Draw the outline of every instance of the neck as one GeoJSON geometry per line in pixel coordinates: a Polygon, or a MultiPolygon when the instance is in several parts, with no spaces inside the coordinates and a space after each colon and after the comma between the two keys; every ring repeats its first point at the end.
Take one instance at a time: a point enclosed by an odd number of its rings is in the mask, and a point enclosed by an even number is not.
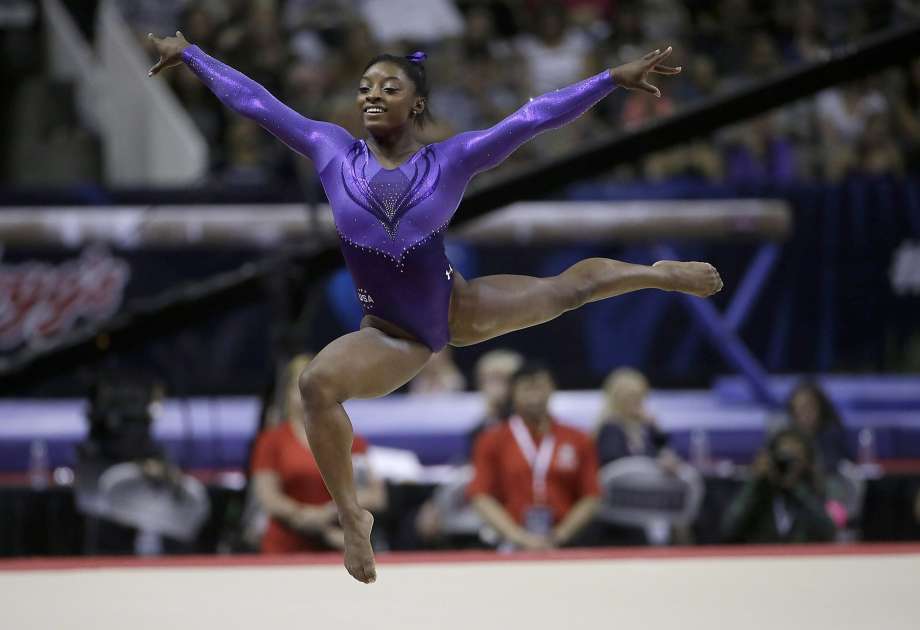
{"type": "Polygon", "coordinates": [[[368,137],[367,142],[375,152],[379,155],[398,158],[405,154],[414,152],[421,144],[416,140],[408,126],[403,127],[380,133],[371,132],[368,137]]]}
{"type": "Polygon", "coordinates": [[[532,430],[539,433],[544,433],[550,428],[550,418],[547,414],[543,414],[535,416],[531,416],[520,414],[519,415],[527,427],[532,430]]]}
{"type": "Polygon", "coordinates": [[[507,415],[507,409],[500,404],[496,404],[488,403],[486,407],[486,415],[489,419],[498,420],[503,419],[503,415],[507,415]]]}

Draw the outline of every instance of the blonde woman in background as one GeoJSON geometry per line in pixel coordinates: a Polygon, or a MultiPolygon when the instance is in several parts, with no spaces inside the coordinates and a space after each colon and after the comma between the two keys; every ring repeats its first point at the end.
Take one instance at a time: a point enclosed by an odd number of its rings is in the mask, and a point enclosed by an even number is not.
{"type": "MultiPolygon", "coordinates": [[[[344,536],[338,521],[337,510],[325,486],[314,456],[309,446],[303,421],[304,413],[297,378],[312,358],[301,354],[290,362],[285,371],[280,408],[281,422],[267,429],[258,437],[252,459],[253,483],[256,497],[271,520],[261,542],[262,553],[290,553],[344,548],[344,536]]],[[[385,487],[381,480],[374,478],[362,456],[367,453],[368,444],[362,437],[355,436],[352,453],[356,469],[363,469],[366,474],[355,474],[359,483],[358,499],[363,508],[375,512],[385,509],[386,501],[385,487]]]]}
{"type": "Polygon", "coordinates": [[[619,458],[633,456],[646,456],[656,458],[663,469],[674,474],[681,462],[675,452],[668,447],[668,435],[660,429],[645,407],[645,402],[649,389],[648,381],[642,373],[632,368],[620,368],[611,373],[606,379],[603,387],[605,398],[604,409],[595,435],[599,464],[603,466],[619,458]]]}

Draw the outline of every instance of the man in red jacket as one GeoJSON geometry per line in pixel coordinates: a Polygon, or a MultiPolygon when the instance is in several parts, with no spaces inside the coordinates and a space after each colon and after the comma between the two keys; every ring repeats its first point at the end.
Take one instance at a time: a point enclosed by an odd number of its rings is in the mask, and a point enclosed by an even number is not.
{"type": "Polygon", "coordinates": [[[552,375],[545,366],[529,362],[516,371],[511,381],[511,391],[513,415],[509,420],[483,433],[476,442],[473,458],[475,473],[467,492],[474,506],[486,522],[497,530],[506,541],[519,548],[530,550],[546,549],[569,544],[591,521],[597,509],[600,492],[597,477],[598,468],[595,450],[589,437],[576,429],[560,424],[549,414],[548,404],[555,387],[552,375]]]}

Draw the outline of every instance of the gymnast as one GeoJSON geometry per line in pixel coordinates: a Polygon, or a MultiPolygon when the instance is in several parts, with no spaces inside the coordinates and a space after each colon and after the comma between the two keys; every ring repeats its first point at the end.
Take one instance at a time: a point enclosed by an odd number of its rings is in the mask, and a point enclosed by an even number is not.
{"type": "Polygon", "coordinates": [[[355,102],[362,114],[367,138],[357,139],[337,125],[308,119],[277,100],[265,88],[191,44],[177,31],[175,37],[148,37],[160,58],[147,75],[184,63],[230,109],[259,123],[293,150],[313,160],[332,209],[343,254],[365,313],[359,330],[336,339],[321,351],[299,377],[308,440],[338,512],[345,539],[344,565],[350,575],[367,584],[377,579],[370,537],[374,517],[357,503],[351,458],[352,425],[341,403],[350,399],[381,397],[406,384],[444,345],[465,346],[546,322],[588,303],[649,287],[707,297],[723,288],[718,272],[708,263],[663,261],[647,266],[600,258],[583,259],[555,277],[539,278],[516,275],[495,275],[466,280],[453,268],[445,253],[444,234],[472,176],[501,164],[516,148],[540,133],[570,123],[619,86],[661,96],[658,88],[649,82],[649,75],[676,75],[681,68],[662,65],[673,49],[656,50],[637,60],[600,73],[575,84],[529,100],[520,109],[489,129],[462,133],[434,144],[422,145],[412,131],[426,119],[429,88],[421,51],[405,57],[385,53],[370,60],[358,82],[355,102]]]}

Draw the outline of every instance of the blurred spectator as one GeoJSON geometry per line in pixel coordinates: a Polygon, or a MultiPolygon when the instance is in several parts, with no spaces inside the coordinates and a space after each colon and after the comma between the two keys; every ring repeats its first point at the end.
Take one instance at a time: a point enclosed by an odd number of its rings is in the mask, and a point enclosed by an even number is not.
{"type": "Polygon", "coordinates": [[[586,59],[591,47],[591,41],[584,33],[571,27],[568,21],[568,15],[563,6],[556,3],[541,3],[533,16],[534,26],[533,33],[519,36],[517,46],[526,61],[530,78],[530,90],[532,95],[540,95],[568,85],[587,76],[586,69],[586,59]]]}
{"type": "Polygon", "coordinates": [[[99,180],[103,153],[95,136],[81,126],[75,103],[75,93],[73,85],[41,76],[35,76],[23,82],[17,91],[11,104],[11,117],[7,139],[8,154],[0,157],[8,166],[5,180],[11,183],[28,186],[45,185],[81,185],[99,180]]]}
{"type": "Polygon", "coordinates": [[[118,6],[125,20],[139,38],[144,38],[149,33],[153,33],[158,36],[165,36],[173,34],[177,29],[180,17],[183,11],[189,3],[189,0],[118,0],[118,6]]]}
{"type": "Polygon", "coordinates": [[[647,25],[642,18],[641,11],[641,4],[634,2],[618,3],[615,20],[611,24],[611,30],[606,40],[601,45],[603,50],[600,54],[603,61],[602,65],[608,68],[645,54],[650,44],[645,29],[647,25]]]}
{"type": "MultiPolygon", "coordinates": [[[[563,0],[568,11],[573,24],[585,27],[591,27],[599,23],[608,21],[613,15],[613,11],[616,3],[614,0],[563,0]]],[[[539,0],[530,0],[531,7],[541,1],[539,0]]]]}
{"type": "Polygon", "coordinates": [[[814,2],[803,1],[796,3],[790,37],[784,51],[785,58],[794,63],[803,62],[816,62],[824,59],[829,55],[822,26],[822,19],[814,2]]]}
{"type": "MultiPolygon", "coordinates": [[[[506,420],[511,413],[510,396],[510,381],[512,376],[522,365],[523,359],[518,353],[503,349],[488,351],[477,360],[475,367],[475,382],[477,390],[481,395],[485,407],[483,416],[467,437],[461,462],[468,462],[472,455],[473,448],[480,434],[506,420]]],[[[435,501],[429,500],[420,507],[414,520],[416,533],[423,541],[430,542],[440,537],[442,516],[435,501]]]]}
{"type": "Polygon", "coordinates": [[[757,31],[752,35],[748,55],[747,65],[744,72],[748,81],[756,81],[771,77],[784,69],[777,50],[775,41],[767,31],[757,31]]]}
{"type": "MultiPolygon", "coordinates": [[[[182,31],[188,40],[194,42],[206,50],[212,50],[216,47],[218,33],[217,26],[217,21],[213,12],[208,10],[202,2],[194,2],[187,5],[181,19],[182,31]]],[[[175,28],[162,34],[167,34],[179,27],[178,23],[175,28]]]]}
{"type": "Polygon", "coordinates": [[[458,35],[462,30],[462,17],[453,0],[427,0],[423,3],[412,0],[362,0],[361,9],[364,18],[372,28],[377,39],[389,45],[398,42],[412,42],[433,43],[445,38],[458,35]]]}
{"type": "Polygon", "coordinates": [[[909,64],[904,74],[903,81],[896,93],[894,99],[894,106],[897,117],[899,135],[904,145],[908,162],[912,167],[920,163],[920,57],[915,57],[909,64]]]}
{"type": "Polygon", "coordinates": [[[643,374],[633,368],[620,368],[610,374],[604,384],[605,406],[595,439],[597,448],[599,464],[603,466],[622,457],[645,456],[657,458],[663,469],[672,473],[681,462],[675,452],[668,447],[669,436],[658,428],[654,418],[646,409],[645,402],[649,389],[648,381],[643,374]]]}
{"type": "Polygon", "coordinates": [[[511,378],[524,362],[523,357],[514,351],[503,349],[488,351],[477,360],[475,367],[475,380],[477,390],[482,396],[485,407],[483,416],[469,434],[466,458],[472,456],[472,449],[478,437],[482,432],[491,428],[504,421],[511,413],[510,388],[511,378]]]}
{"type": "MultiPolygon", "coordinates": [[[[486,3],[475,1],[410,3],[405,11],[388,1],[274,0],[118,0],[118,5],[139,37],[152,30],[162,35],[181,29],[189,40],[255,79],[305,115],[341,125],[358,138],[365,132],[354,102],[356,81],[366,60],[385,49],[407,53],[420,47],[430,53],[431,103],[436,119],[418,135],[422,143],[436,142],[460,131],[487,127],[510,113],[528,98],[551,91],[666,44],[675,45],[674,64],[684,66],[684,75],[670,81],[660,100],[630,93],[606,99],[572,124],[540,136],[514,153],[507,169],[528,161],[555,157],[610,127],[632,129],[735,86],[763,80],[796,64],[825,60],[834,46],[850,45],[869,33],[920,15],[915,0],[865,4],[854,0],[783,0],[772,3],[732,0],[693,2],[682,0],[575,0],[486,3]]],[[[643,157],[637,168],[622,165],[610,177],[655,180],[685,177],[742,182],[817,177],[835,180],[850,172],[897,174],[920,163],[920,99],[917,95],[920,71],[915,66],[906,85],[889,99],[896,119],[886,122],[887,100],[866,81],[826,91],[817,98],[790,104],[753,125],[740,125],[724,157],[718,150],[727,143],[702,141],[643,157]]],[[[53,125],[54,134],[11,122],[6,161],[14,183],[77,183],[99,179],[100,152],[92,136],[76,126],[53,125]]],[[[230,116],[212,111],[213,97],[203,97],[178,73],[170,80],[212,148],[212,171],[219,175],[234,153],[243,180],[266,187],[306,169],[303,160],[286,159],[282,170],[271,164],[268,177],[239,161],[239,129],[229,129],[230,116]]],[[[72,96],[61,95],[49,100],[66,103],[72,96]]],[[[15,45],[18,64],[25,46],[15,45]]],[[[483,174],[484,181],[501,175],[483,174]]]]}
{"type": "Polygon", "coordinates": [[[449,122],[455,132],[488,127],[518,108],[524,100],[526,72],[520,72],[521,58],[507,42],[497,38],[493,13],[480,5],[470,8],[465,17],[465,30],[463,36],[432,59],[430,76],[436,76],[431,98],[433,108],[441,117],[449,122]]]}
{"type": "Polygon", "coordinates": [[[866,81],[849,84],[840,89],[825,90],[818,96],[816,105],[826,165],[825,175],[832,180],[836,180],[858,165],[857,144],[863,136],[870,118],[876,114],[884,114],[887,109],[886,101],[881,93],[870,88],[866,81]]]}
{"type": "MultiPolygon", "coordinates": [[[[642,373],[632,368],[619,368],[608,376],[604,384],[604,406],[595,437],[600,468],[619,459],[629,457],[648,457],[656,460],[660,469],[671,475],[676,475],[682,463],[678,455],[668,446],[669,436],[658,427],[654,417],[648,412],[645,403],[649,390],[648,381],[642,373]]],[[[599,529],[605,543],[620,545],[642,545],[650,543],[645,528],[608,524],[599,529]]],[[[672,532],[679,540],[689,541],[689,533],[681,528],[672,532]]]]}
{"type": "Polygon", "coordinates": [[[644,25],[644,32],[650,41],[656,42],[656,46],[668,44],[673,45],[682,39],[689,27],[689,13],[683,1],[679,0],[643,0],[639,5],[641,9],[641,19],[644,25]]]}
{"type": "Polygon", "coordinates": [[[660,98],[648,98],[648,95],[640,92],[631,92],[625,96],[621,117],[621,124],[624,129],[631,130],[640,127],[657,118],[669,116],[675,109],[674,100],[665,91],[660,98]]]}
{"type": "Polygon", "coordinates": [[[251,120],[235,117],[232,121],[227,133],[228,139],[226,160],[221,179],[230,184],[248,186],[266,185],[272,181],[271,162],[270,156],[274,149],[274,145],[268,146],[268,140],[258,125],[251,120]]]}
{"type": "Polygon", "coordinates": [[[277,11],[273,2],[260,1],[250,4],[248,15],[238,39],[228,52],[232,65],[258,82],[274,93],[279,93],[284,66],[288,59],[287,42],[281,27],[277,11]]]}
{"type": "Polygon", "coordinates": [[[820,473],[811,441],[806,435],[795,429],[784,429],[772,437],[753,465],[753,477],[742,489],[729,508],[723,522],[723,538],[728,543],[799,543],[832,541],[836,533],[836,526],[826,512],[821,497],[820,473]]]}
{"type": "Polygon", "coordinates": [[[163,395],[162,388],[147,378],[110,373],[102,376],[91,390],[87,415],[89,430],[87,438],[77,447],[81,465],[90,464],[101,471],[113,465],[124,462],[138,462],[155,469],[166,471],[173,468],[167,465],[165,449],[153,439],[151,428],[153,421],[151,410],[155,409],[163,395]]]}
{"type": "Polygon", "coordinates": [[[360,0],[287,0],[283,3],[282,14],[282,21],[285,28],[288,32],[317,33],[325,38],[332,40],[343,31],[347,23],[353,21],[358,18],[360,7],[360,0]]]}
{"type": "MultiPolygon", "coordinates": [[[[150,482],[167,484],[176,483],[182,476],[181,471],[167,459],[165,449],[153,438],[152,430],[155,412],[163,395],[162,387],[146,377],[112,372],[102,374],[90,392],[87,416],[89,430],[86,439],[77,446],[77,503],[86,513],[86,531],[85,552],[91,554],[135,554],[139,531],[135,528],[109,519],[104,500],[99,495],[99,478],[113,466],[125,463],[134,463],[140,465],[144,475],[150,482]]],[[[164,541],[171,551],[182,551],[182,546],[172,541],[164,541]]]]}
{"type": "Polygon", "coordinates": [[[505,542],[517,548],[536,550],[577,543],[579,535],[591,521],[597,509],[599,493],[596,456],[590,439],[581,432],[558,423],[549,415],[548,404],[554,390],[553,378],[548,369],[537,364],[524,364],[511,378],[512,417],[507,422],[491,428],[478,438],[474,452],[474,477],[467,489],[467,494],[484,520],[496,529],[505,542]]]}
{"type": "Polygon", "coordinates": [[[798,178],[799,172],[795,148],[792,142],[779,132],[776,111],[759,116],[750,122],[730,129],[724,134],[723,141],[726,145],[725,154],[725,173],[728,181],[742,183],[761,182],[788,183],[798,178]]]}
{"type": "Polygon", "coordinates": [[[679,76],[681,80],[675,91],[676,96],[681,102],[689,103],[715,96],[719,88],[719,81],[714,63],[711,58],[705,55],[696,55],[679,76]]]}
{"type": "MultiPolygon", "coordinates": [[[[304,414],[298,386],[298,377],[309,362],[309,357],[301,356],[291,361],[285,375],[284,421],[279,425],[265,430],[258,438],[252,457],[253,482],[257,498],[270,518],[261,546],[262,553],[286,553],[344,548],[344,538],[338,523],[337,511],[327,490],[307,441],[303,418],[304,414]]],[[[356,434],[352,448],[360,504],[373,512],[385,508],[386,498],[384,484],[373,476],[363,455],[367,453],[368,443],[356,434]]]]}
{"type": "Polygon", "coordinates": [[[416,394],[447,393],[465,390],[466,381],[463,375],[453,360],[452,346],[447,346],[443,349],[432,355],[431,359],[409,383],[409,393],[416,394]]]}
{"type": "Polygon", "coordinates": [[[857,147],[857,153],[860,157],[859,167],[862,172],[875,175],[898,174],[902,172],[904,163],[891,129],[890,119],[886,114],[878,113],[869,117],[866,123],[865,131],[857,147]]]}
{"type": "Polygon", "coordinates": [[[821,387],[816,382],[804,381],[796,386],[787,402],[788,425],[812,439],[814,445],[816,464],[824,473],[831,474],[836,472],[841,461],[851,459],[846,441],[846,434],[837,410],[821,387]]]}

